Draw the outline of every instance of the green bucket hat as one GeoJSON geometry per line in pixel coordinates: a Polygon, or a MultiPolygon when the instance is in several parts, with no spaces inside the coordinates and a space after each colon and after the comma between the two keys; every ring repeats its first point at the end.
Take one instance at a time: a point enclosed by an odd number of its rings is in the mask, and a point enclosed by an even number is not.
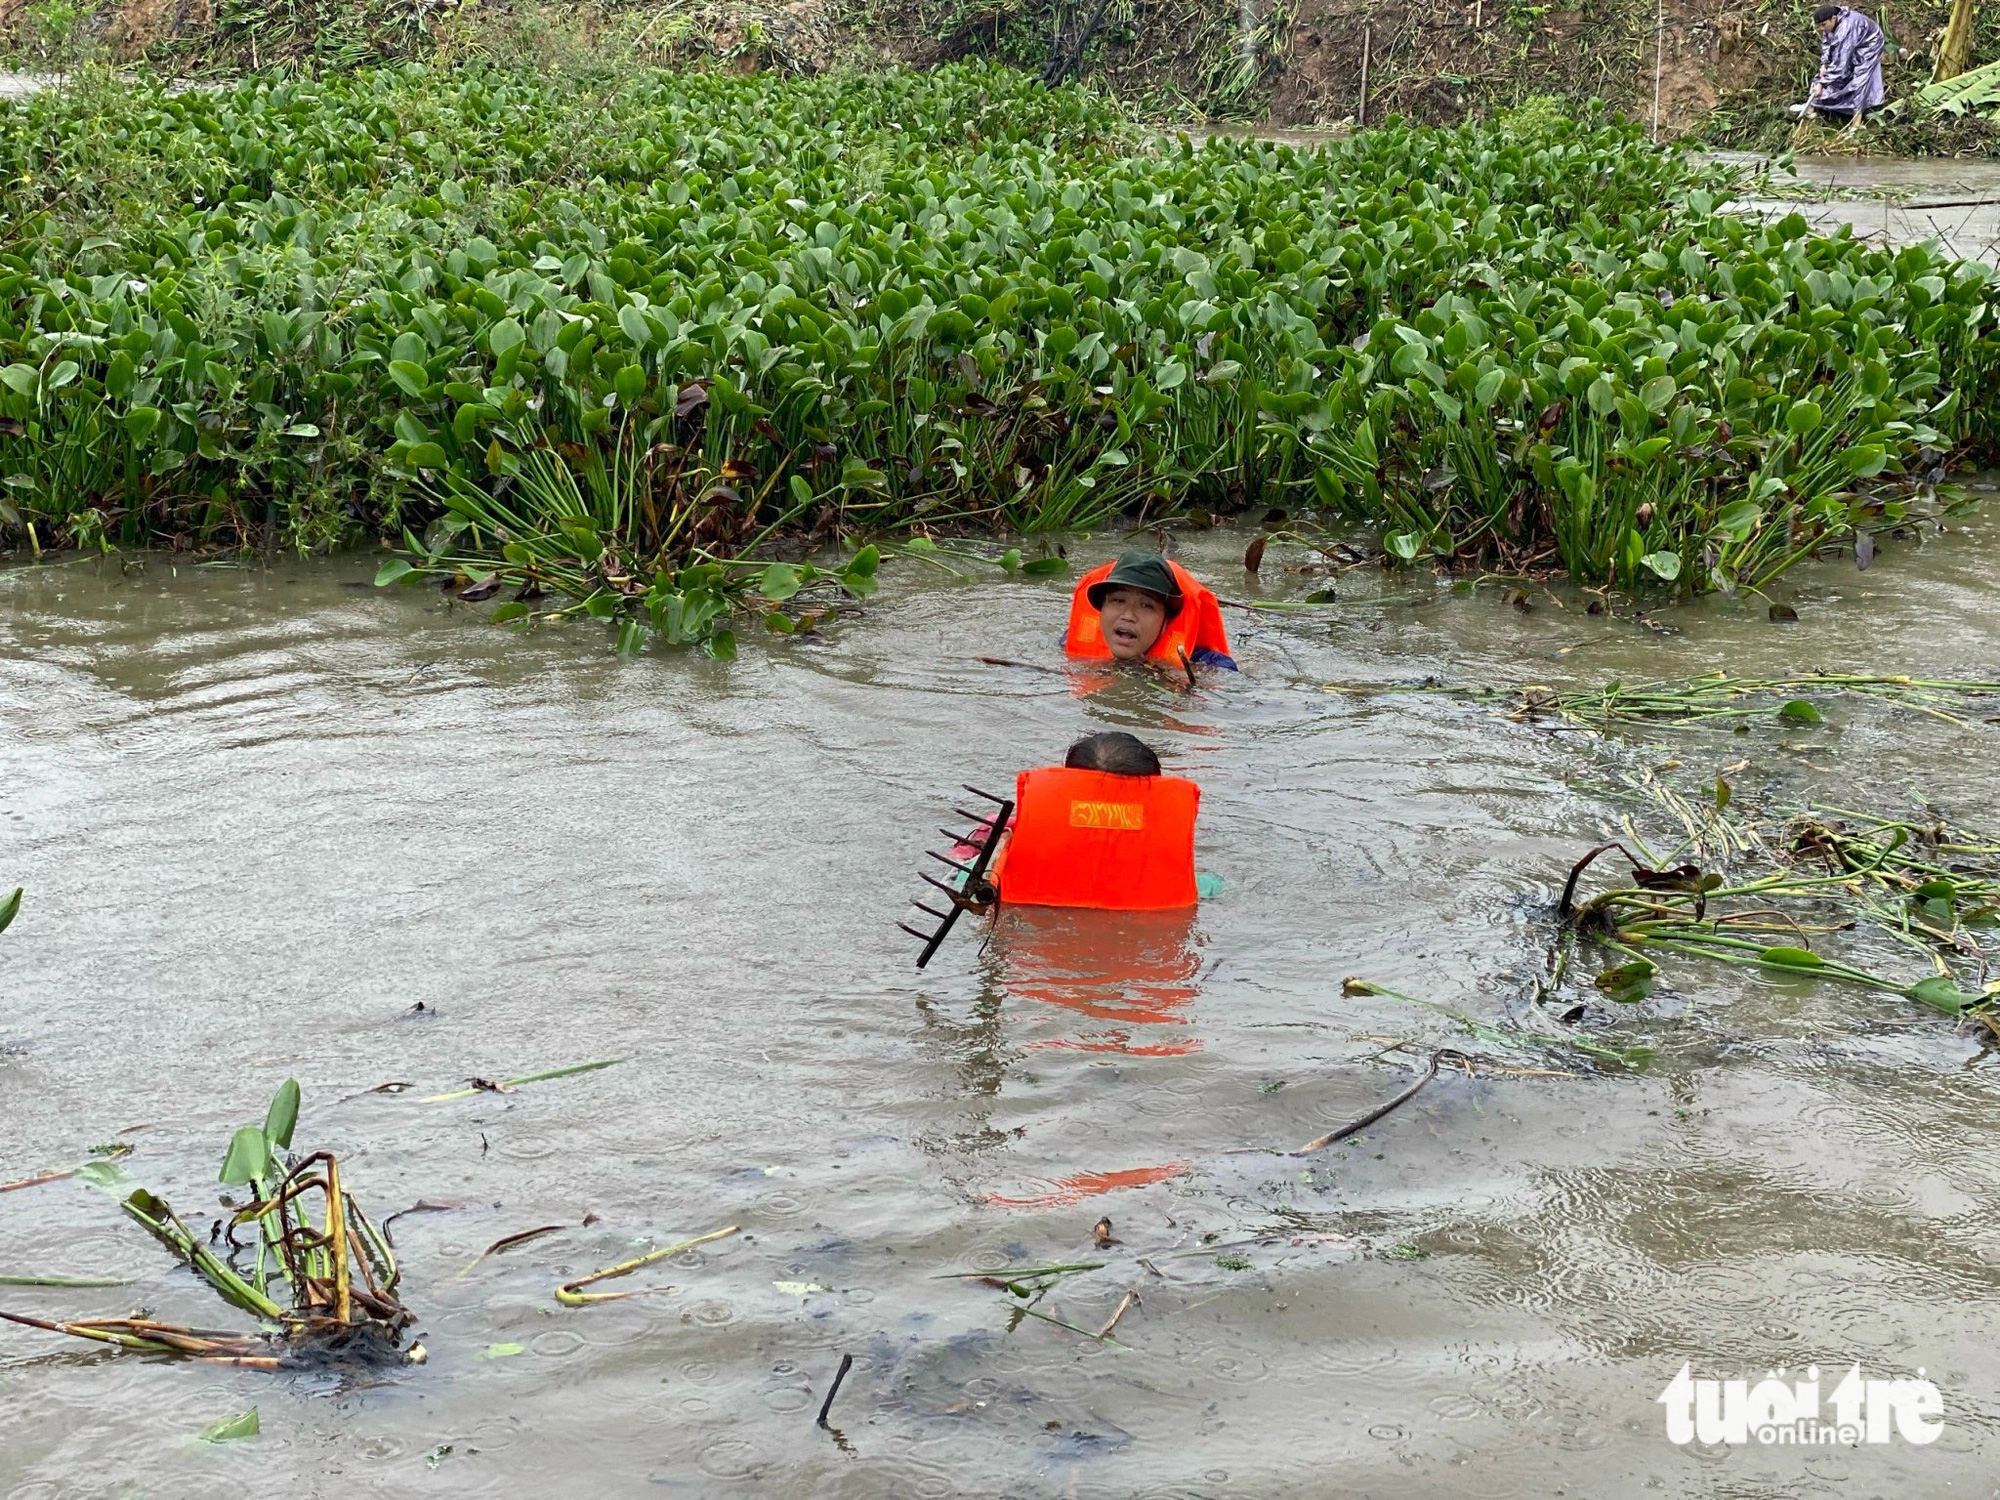
{"type": "Polygon", "coordinates": [[[1167,619],[1176,618],[1184,603],[1182,592],[1165,558],[1156,553],[1135,549],[1121,554],[1110,574],[1089,588],[1086,596],[1091,607],[1101,609],[1104,597],[1111,590],[1122,588],[1141,590],[1160,598],[1165,606],[1167,619]]]}

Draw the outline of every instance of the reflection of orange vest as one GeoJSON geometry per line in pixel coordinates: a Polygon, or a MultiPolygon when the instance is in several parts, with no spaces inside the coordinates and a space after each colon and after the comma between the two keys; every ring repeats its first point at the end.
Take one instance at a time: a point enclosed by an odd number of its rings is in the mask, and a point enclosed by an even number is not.
{"type": "Polygon", "coordinates": [[[1196,905],[1193,839],[1200,789],[1191,781],[1172,776],[1140,777],[1054,767],[1020,773],[1011,834],[991,874],[1004,903],[1127,910],[1158,910],[1196,905]]]}
{"type": "MultiPolygon", "coordinates": [[[[1215,595],[1178,564],[1168,563],[1183,596],[1182,609],[1172,620],[1167,621],[1147,656],[1177,663],[1183,650],[1190,655],[1202,646],[1226,656],[1231,655],[1215,595]]],[[[1111,654],[1103,636],[1099,612],[1089,603],[1088,589],[1109,576],[1116,563],[1107,563],[1085,574],[1075,588],[1064,645],[1069,654],[1107,660],[1111,654]]]]}
{"type": "MultiPolygon", "coordinates": [[[[1200,975],[1203,959],[1194,942],[1195,909],[1115,912],[1007,904],[992,928],[992,951],[999,957],[1001,980],[1008,994],[1100,1021],[1147,1028],[1188,1025],[1190,1008],[1201,992],[1200,975]]],[[[1029,1047],[1105,1047],[1104,1033],[1088,1033],[1085,1040],[1068,1039],[1029,1043],[1029,1047]]],[[[1159,1049],[1130,1043],[1128,1033],[1111,1033],[1117,1040],[1106,1049],[1145,1054],[1159,1049]]],[[[1164,1043],[1174,1053],[1199,1051],[1200,1042],[1182,1037],[1164,1043]]]]}

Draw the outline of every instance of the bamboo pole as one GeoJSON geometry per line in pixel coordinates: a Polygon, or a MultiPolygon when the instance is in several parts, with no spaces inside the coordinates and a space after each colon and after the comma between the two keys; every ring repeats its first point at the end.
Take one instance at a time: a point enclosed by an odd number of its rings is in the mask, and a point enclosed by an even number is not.
{"type": "Polygon", "coordinates": [[[1653,101],[1651,140],[1657,145],[1659,134],[1663,69],[1663,0],[1656,0],[1655,63],[1655,83],[1653,101]]]}
{"type": "Polygon", "coordinates": [[[1368,83],[1372,44],[1372,26],[1364,24],[1364,30],[1360,85],[1360,93],[1357,111],[1357,129],[1365,127],[1367,119],[1368,83]]]}

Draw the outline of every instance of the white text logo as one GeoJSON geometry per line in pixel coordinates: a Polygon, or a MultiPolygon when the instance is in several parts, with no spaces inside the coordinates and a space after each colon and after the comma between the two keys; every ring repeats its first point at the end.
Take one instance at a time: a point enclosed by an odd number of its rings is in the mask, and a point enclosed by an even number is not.
{"type": "Polygon", "coordinates": [[[1744,1380],[1693,1379],[1686,1363],[1657,1399],[1666,1409],[1667,1435],[1672,1443],[1796,1445],[1889,1443],[1894,1435],[1919,1446],[1936,1440],[1942,1429],[1943,1398],[1937,1386],[1925,1379],[1865,1380],[1857,1362],[1828,1394],[1823,1412],[1818,1366],[1807,1367],[1804,1378],[1787,1384],[1776,1370],[1753,1385],[1744,1380]]]}

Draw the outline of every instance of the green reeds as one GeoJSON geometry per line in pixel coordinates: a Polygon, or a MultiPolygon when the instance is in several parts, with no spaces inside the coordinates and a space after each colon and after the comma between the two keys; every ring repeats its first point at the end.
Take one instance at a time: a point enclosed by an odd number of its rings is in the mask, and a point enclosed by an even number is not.
{"type": "Polygon", "coordinates": [[[1630,685],[1614,682],[1591,692],[1560,693],[1541,688],[1522,688],[1511,712],[1526,721],[1547,716],[1594,727],[1622,724],[1717,727],[1774,715],[1790,723],[1819,723],[1819,711],[1801,693],[1861,696],[1962,726],[1972,724],[1979,709],[2000,713],[2000,681],[1941,679],[1820,672],[1766,679],[1738,678],[1718,672],[1683,680],[1630,685]]]}
{"type": "Polygon", "coordinates": [[[601,1070],[618,1064],[625,1059],[614,1058],[591,1061],[504,1080],[474,1080],[473,1086],[426,1097],[417,1102],[423,1103],[444,1102],[474,1096],[482,1092],[505,1093],[524,1085],[601,1070]]]}
{"type": "Polygon", "coordinates": [[[1343,980],[1342,993],[1351,996],[1379,996],[1418,1006],[1453,1020],[1480,1041],[1504,1048],[1548,1054],[1572,1053],[1596,1062],[1629,1069],[1641,1066],[1655,1054],[1650,1046],[1619,1047],[1574,1034],[1547,1034],[1484,1021],[1440,1003],[1415,997],[1356,976],[1343,980]]]}
{"type": "Polygon", "coordinates": [[[259,1290],[200,1242],[164,1201],[143,1188],[133,1192],[121,1205],[125,1212],[206,1281],[223,1299],[272,1323],[283,1322],[284,1309],[259,1290]]]}

